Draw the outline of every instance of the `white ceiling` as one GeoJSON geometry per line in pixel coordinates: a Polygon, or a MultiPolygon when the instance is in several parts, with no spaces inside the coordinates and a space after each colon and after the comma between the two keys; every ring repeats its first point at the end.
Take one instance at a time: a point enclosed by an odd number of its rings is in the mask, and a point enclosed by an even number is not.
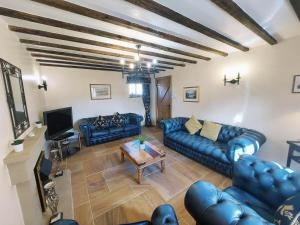
{"type": "MultiPolygon", "coordinates": [[[[96,10],[169,33],[220,50],[230,53],[238,50],[181,25],[148,11],[121,0],[70,0],[70,2],[96,10]]],[[[208,0],[155,0],[158,2],[230,38],[250,48],[268,44],[255,34],[208,0]]],[[[199,54],[210,57],[223,57],[203,51],[163,39],[108,23],[100,21],[68,12],[27,0],[0,0],[0,6],[63,21],[98,29],[150,42],[199,54]]],[[[280,42],[285,39],[300,35],[300,23],[288,0],[236,0],[235,2],[263,27],[280,42]]],[[[43,30],[111,43],[134,48],[136,44],[81,33],[15,19],[3,17],[9,25],[13,25],[43,30]]],[[[92,46],[29,35],[21,34],[16,34],[21,38],[25,38],[30,39],[90,48],[132,55],[132,53],[92,46]]],[[[141,49],[187,58],[186,56],[178,55],[144,46],[141,49]]]]}

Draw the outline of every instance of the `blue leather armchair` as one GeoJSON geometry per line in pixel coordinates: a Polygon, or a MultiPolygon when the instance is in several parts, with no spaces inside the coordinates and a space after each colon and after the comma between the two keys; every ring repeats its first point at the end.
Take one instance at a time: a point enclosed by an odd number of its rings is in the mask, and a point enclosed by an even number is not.
{"type": "Polygon", "coordinates": [[[168,204],[164,204],[157,207],[154,211],[151,218],[151,222],[149,221],[143,221],[127,224],[128,225],[178,225],[178,222],[176,214],[172,206],[168,204]]]}
{"type": "MultiPolygon", "coordinates": [[[[238,160],[241,155],[246,154],[255,154],[260,148],[262,144],[266,142],[266,137],[262,134],[254,130],[242,128],[223,124],[216,143],[206,138],[200,136],[199,132],[194,135],[189,134],[184,125],[189,118],[178,117],[173,119],[162,120],[160,124],[163,129],[164,135],[164,145],[168,146],[176,151],[205,165],[227,176],[232,177],[232,171],[233,163],[238,160]]],[[[203,124],[202,120],[198,121],[203,124]]]]}
{"type": "Polygon", "coordinates": [[[111,121],[112,115],[104,117],[110,121],[108,129],[99,129],[93,125],[97,117],[87,118],[81,119],[79,122],[79,127],[84,137],[84,142],[86,146],[94,145],[122,138],[141,134],[141,123],[143,119],[143,116],[132,113],[121,114],[121,115],[128,118],[125,123],[123,127],[115,127],[111,121]]]}
{"type": "Polygon", "coordinates": [[[286,200],[297,196],[300,192],[300,174],[284,168],[277,164],[272,162],[268,162],[258,159],[253,156],[243,156],[234,164],[233,182],[233,186],[229,187],[222,191],[210,183],[199,181],[193,184],[186,193],[185,200],[185,207],[197,222],[198,224],[215,225],[224,224],[222,225],[233,224],[260,225],[273,224],[276,211],[286,200]]]}

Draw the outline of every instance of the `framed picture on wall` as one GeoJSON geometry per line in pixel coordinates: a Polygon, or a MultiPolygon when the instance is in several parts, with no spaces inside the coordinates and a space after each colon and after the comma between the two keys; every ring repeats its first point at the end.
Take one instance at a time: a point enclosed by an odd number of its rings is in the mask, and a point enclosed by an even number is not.
{"type": "Polygon", "coordinates": [[[295,75],[293,80],[293,84],[292,93],[300,93],[300,75],[295,75]]]}
{"type": "Polygon", "coordinates": [[[90,90],[91,100],[98,100],[111,99],[111,85],[109,84],[90,84],[90,90]]]}
{"type": "Polygon", "coordinates": [[[183,98],[184,102],[199,102],[199,88],[198,86],[195,86],[191,87],[184,87],[183,90],[184,94],[183,92],[183,98]]]}

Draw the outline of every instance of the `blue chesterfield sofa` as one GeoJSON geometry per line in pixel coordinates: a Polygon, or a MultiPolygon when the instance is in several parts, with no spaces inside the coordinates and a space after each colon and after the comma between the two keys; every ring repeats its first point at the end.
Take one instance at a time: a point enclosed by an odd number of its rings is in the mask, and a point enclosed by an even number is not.
{"type": "Polygon", "coordinates": [[[119,115],[129,118],[125,121],[129,121],[122,127],[115,127],[111,121],[113,115],[105,116],[105,118],[109,120],[109,127],[106,129],[99,129],[93,125],[97,117],[87,118],[81,119],[79,122],[79,127],[84,137],[84,142],[86,146],[89,146],[106,142],[122,138],[141,134],[141,123],[143,119],[143,116],[132,113],[127,113],[125,114],[121,114],[119,115]]]}
{"type": "Polygon", "coordinates": [[[295,214],[299,213],[300,199],[300,174],[284,168],[277,164],[272,162],[268,162],[258,159],[253,156],[243,155],[234,165],[233,180],[233,186],[229,187],[222,191],[209,183],[201,181],[194,183],[188,190],[185,197],[185,206],[189,213],[191,214],[198,224],[213,225],[228,225],[233,224],[250,225],[265,225],[274,223],[284,225],[284,223],[279,222],[286,216],[291,220],[295,219],[295,214]],[[291,210],[297,208],[297,212],[293,215],[291,210]],[[294,198],[294,205],[288,206],[294,198]]]}
{"type": "MultiPolygon", "coordinates": [[[[242,154],[255,154],[266,140],[264,135],[254,130],[221,124],[222,127],[216,142],[214,142],[206,138],[200,136],[199,131],[194,135],[190,135],[184,125],[189,118],[179,117],[160,121],[160,125],[163,130],[164,138],[164,145],[169,147],[180,153],[205,165],[227,176],[231,177],[233,164],[242,154]]],[[[202,120],[198,121],[203,124],[202,120]]]]}

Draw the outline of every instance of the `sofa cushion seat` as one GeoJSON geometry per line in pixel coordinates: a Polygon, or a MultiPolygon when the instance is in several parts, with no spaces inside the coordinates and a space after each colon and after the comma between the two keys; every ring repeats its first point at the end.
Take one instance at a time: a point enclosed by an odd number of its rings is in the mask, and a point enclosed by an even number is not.
{"type": "Polygon", "coordinates": [[[190,148],[190,149],[205,155],[211,156],[215,159],[221,162],[230,163],[225,153],[227,148],[227,145],[223,143],[218,142],[214,142],[206,138],[202,137],[198,135],[191,135],[188,133],[184,131],[180,130],[169,134],[166,136],[173,141],[186,146],[190,148]]]}
{"type": "Polygon", "coordinates": [[[91,136],[92,138],[108,135],[109,134],[109,130],[107,129],[95,129],[92,133],[91,131],[91,136]]]}
{"type": "Polygon", "coordinates": [[[110,133],[119,133],[125,130],[124,129],[123,127],[111,127],[109,130],[110,133]]]}
{"type": "Polygon", "coordinates": [[[232,186],[230,187],[223,190],[223,191],[231,195],[232,197],[245,205],[246,205],[254,210],[261,216],[267,220],[271,222],[273,222],[273,217],[274,213],[275,213],[273,209],[269,207],[269,206],[253,196],[246,192],[234,186],[232,186]]]}
{"type": "Polygon", "coordinates": [[[133,129],[138,129],[138,126],[137,125],[129,124],[125,126],[124,129],[126,131],[135,130],[133,129]]]}

